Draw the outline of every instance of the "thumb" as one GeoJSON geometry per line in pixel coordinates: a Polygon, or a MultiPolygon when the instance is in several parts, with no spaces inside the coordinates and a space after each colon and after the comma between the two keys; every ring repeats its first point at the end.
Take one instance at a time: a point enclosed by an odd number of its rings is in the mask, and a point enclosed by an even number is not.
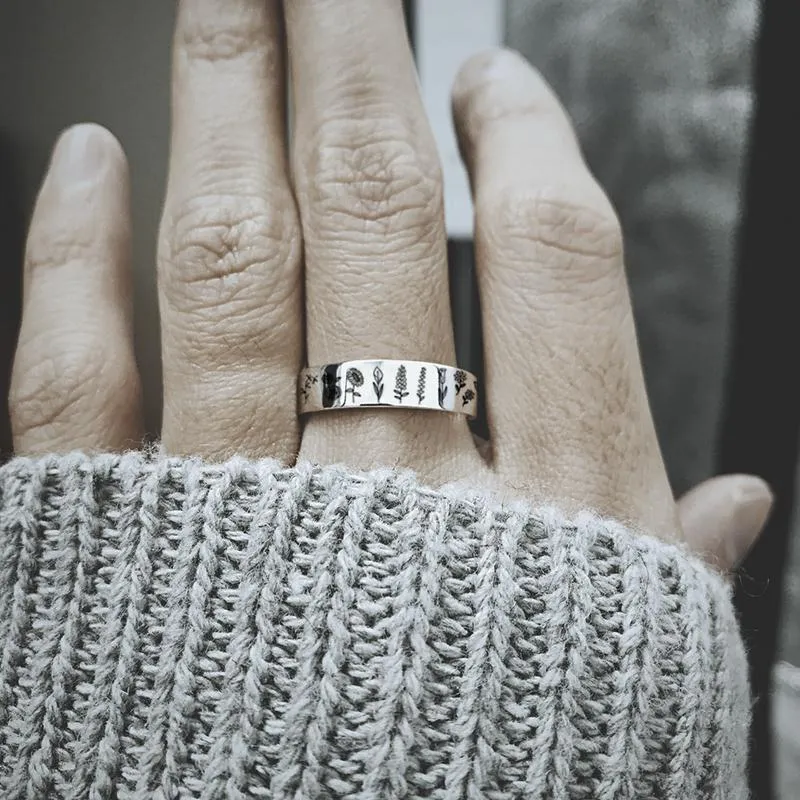
{"type": "Polygon", "coordinates": [[[698,485],[685,494],[678,502],[678,511],[687,542],[692,549],[712,564],[726,571],[733,569],[743,560],[764,528],[773,504],[773,494],[766,482],[753,475],[727,475],[712,478],[698,485]]]}

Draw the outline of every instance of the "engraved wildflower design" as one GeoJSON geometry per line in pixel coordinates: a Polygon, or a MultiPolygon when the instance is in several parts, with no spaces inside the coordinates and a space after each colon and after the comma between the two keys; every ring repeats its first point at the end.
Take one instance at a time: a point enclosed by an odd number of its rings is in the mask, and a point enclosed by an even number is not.
{"type": "Polygon", "coordinates": [[[308,373],[305,376],[301,390],[304,402],[308,402],[308,401],[312,386],[318,384],[318,377],[316,374],[308,373]]]}
{"type": "Polygon", "coordinates": [[[425,380],[427,371],[425,366],[422,366],[420,370],[417,390],[416,394],[420,405],[423,401],[425,396],[425,380]]]}
{"type": "Polygon", "coordinates": [[[437,367],[438,377],[438,399],[439,405],[442,409],[446,408],[444,404],[448,390],[446,383],[447,369],[442,367],[437,367]]]}
{"type": "Polygon", "coordinates": [[[354,402],[356,398],[361,396],[358,388],[362,386],[364,382],[363,374],[355,367],[347,368],[345,379],[345,400],[349,394],[354,402]]]}
{"type": "Polygon", "coordinates": [[[406,397],[409,393],[407,389],[407,371],[405,365],[401,364],[397,369],[394,392],[394,395],[398,403],[402,403],[404,397],[406,397]]]}
{"type": "Polygon", "coordinates": [[[456,396],[459,394],[466,384],[467,376],[465,371],[460,369],[455,371],[453,376],[455,387],[456,396]]]}
{"type": "Polygon", "coordinates": [[[467,389],[462,396],[462,406],[468,405],[471,401],[475,399],[475,392],[471,389],[467,389]]]}
{"type": "Polygon", "coordinates": [[[335,369],[330,370],[326,369],[322,376],[322,399],[324,408],[332,408],[340,398],[342,394],[341,387],[339,384],[340,376],[336,374],[335,369]]]}
{"type": "Polygon", "coordinates": [[[379,365],[376,365],[373,370],[373,389],[376,396],[377,402],[381,402],[381,398],[384,390],[384,375],[379,365]]]}

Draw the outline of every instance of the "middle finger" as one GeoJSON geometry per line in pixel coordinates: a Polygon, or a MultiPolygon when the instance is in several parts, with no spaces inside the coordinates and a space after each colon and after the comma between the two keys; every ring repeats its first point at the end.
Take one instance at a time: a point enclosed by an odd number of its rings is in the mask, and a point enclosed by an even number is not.
{"type": "Polygon", "coordinates": [[[167,451],[217,458],[236,452],[256,457],[273,456],[287,463],[296,457],[298,433],[294,388],[302,352],[302,296],[300,232],[288,174],[284,137],[284,88],[279,0],[182,0],[178,6],[174,51],[172,148],[169,179],[159,245],[159,275],[164,371],[164,414],[162,439],[167,451]]]}
{"type": "MultiPolygon", "coordinates": [[[[314,365],[363,358],[391,358],[454,363],[455,353],[450,310],[440,170],[434,141],[421,103],[400,0],[285,0],[286,20],[295,107],[294,176],[304,238],[306,269],[307,346],[309,364],[314,365]]],[[[397,459],[431,476],[468,449],[475,453],[464,418],[435,412],[359,411],[321,413],[310,418],[303,436],[302,454],[317,461],[341,460],[359,468],[397,459]]]]}

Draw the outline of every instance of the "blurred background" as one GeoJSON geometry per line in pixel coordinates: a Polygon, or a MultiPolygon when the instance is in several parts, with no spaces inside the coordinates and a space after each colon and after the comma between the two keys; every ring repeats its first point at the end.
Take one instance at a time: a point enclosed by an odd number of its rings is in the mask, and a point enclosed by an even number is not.
{"type": "MultiPolygon", "coordinates": [[[[800,389],[795,371],[800,351],[800,325],[791,278],[797,259],[788,199],[796,195],[798,123],[787,81],[799,72],[791,37],[800,6],[791,2],[744,0],[417,0],[405,5],[424,95],[440,147],[445,174],[452,289],[460,363],[480,373],[481,350],[472,259],[470,201],[449,122],[448,86],[461,60],[480,48],[503,42],[519,50],[544,72],[573,116],[590,166],[615,202],[625,231],[628,269],[647,380],[657,426],[673,485],[678,493],[718,471],[753,471],[770,481],[779,498],[768,530],[735,579],[737,602],[749,652],[755,697],[751,775],[755,800],[800,798],[800,548],[794,509],[800,389]]],[[[19,316],[19,274],[28,216],[55,137],[67,124],[90,119],[111,128],[125,147],[132,169],[137,352],[144,385],[148,429],[157,436],[160,414],[160,356],[154,268],[155,234],[161,207],[168,150],[169,52],[174,4],[158,0],[1,0],[0,11],[0,388],[4,399],[19,316]]],[[[6,413],[0,414],[0,451],[10,452],[6,413]]]]}

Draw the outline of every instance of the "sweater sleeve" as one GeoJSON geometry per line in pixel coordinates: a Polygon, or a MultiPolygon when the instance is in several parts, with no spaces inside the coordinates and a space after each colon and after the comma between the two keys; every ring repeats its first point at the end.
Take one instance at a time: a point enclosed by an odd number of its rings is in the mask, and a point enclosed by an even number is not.
{"type": "Polygon", "coordinates": [[[221,465],[140,455],[75,455],[13,460],[0,469],[0,798],[527,798],[744,798],[749,701],[743,650],[726,581],[682,548],[639,535],[588,513],[569,520],[554,510],[500,504],[478,494],[426,489],[411,474],[394,471],[352,473],[340,468],[233,460],[221,465]]]}

